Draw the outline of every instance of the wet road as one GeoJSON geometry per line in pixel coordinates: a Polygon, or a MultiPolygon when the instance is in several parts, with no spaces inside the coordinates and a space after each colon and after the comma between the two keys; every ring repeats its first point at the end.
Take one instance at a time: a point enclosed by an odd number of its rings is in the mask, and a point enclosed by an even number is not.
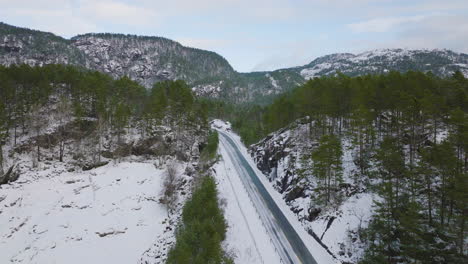
{"type": "Polygon", "coordinates": [[[219,130],[220,147],[224,148],[229,155],[223,159],[230,159],[235,166],[236,170],[254,205],[275,247],[283,262],[294,264],[300,263],[309,264],[315,264],[317,263],[304,243],[293,227],[266,189],[258,177],[264,177],[261,175],[257,175],[228,133],[219,130]]]}

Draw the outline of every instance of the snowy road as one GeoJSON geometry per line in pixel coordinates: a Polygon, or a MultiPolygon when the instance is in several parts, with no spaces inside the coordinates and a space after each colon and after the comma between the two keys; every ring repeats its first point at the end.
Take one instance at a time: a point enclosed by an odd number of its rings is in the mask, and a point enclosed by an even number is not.
{"type": "Polygon", "coordinates": [[[275,248],[283,263],[302,263],[313,264],[317,263],[302,239],[266,188],[255,170],[247,160],[244,153],[240,151],[238,141],[229,133],[219,130],[220,138],[220,148],[222,148],[223,159],[229,159],[234,165],[237,174],[241,180],[260,218],[263,225],[267,231],[271,241],[275,248]]]}

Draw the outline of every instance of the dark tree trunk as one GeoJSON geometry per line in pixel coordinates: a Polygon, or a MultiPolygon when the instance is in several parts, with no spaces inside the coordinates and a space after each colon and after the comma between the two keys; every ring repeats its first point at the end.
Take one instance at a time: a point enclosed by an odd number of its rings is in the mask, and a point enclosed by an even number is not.
{"type": "Polygon", "coordinates": [[[0,141],[0,175],[3,175],[4,174],[3,161],[4,161],[3,158],[3,151],[2,144],[0,141]]]}

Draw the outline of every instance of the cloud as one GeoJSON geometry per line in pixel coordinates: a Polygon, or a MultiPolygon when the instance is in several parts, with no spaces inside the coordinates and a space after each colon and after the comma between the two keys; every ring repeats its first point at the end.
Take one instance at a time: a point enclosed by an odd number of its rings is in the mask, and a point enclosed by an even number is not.
{"type": "Polygon", "coordinates": [[[98,28],[96,24],[85,18],[74,14],[73,9],[69,2],[67,2],[56,0],[48,0],[26,1],[22,0],[14,1],[6,1],[0,0],[0,6],[3,6],[0,10],[0,16],[4,22],[10,23],[16,26],[20,26],[51,32],[58,35],[66,37],[70,37],[77,34],[96,31],[98,28]]]}
{"type": "Polygon", "coordinates": [[[401,25],[409,23],[419,22],[423,20],[427,16],[417,15],[419,16],[399,17],[394,17],[378,18],[360,22],[356,23],[349,24],[346,26],[354,32],[359,33],[372,32],[376,32],[381,33],[390,31],[401,25]]]}
{"type": "Polygon", "coordinates": [[[108,23],[132,25],[147,25],[154,24],[157,22],[158,14],[154,9],[149,9],[142,7],[136,6],[121,2],[108,0],[93,0],[91,1],[81,1],[79,7],[77,8],[77,12],[86,17],[94,21],[108,23]]]}
{"type": "Polygon", "coordinates": [[[304,65],[311,62],[316,55],[319,54],[318,42],[328,39],[327,34],[319,34],[316,36],[299,39],[291,40],[279,41],[275,43],[258,43],[256,46],[257,49],[266,51],[264,57],[257,63],[253,66],[252,71],[276,70],[277,69],[304,65]]]}
{"type": "Polygon", "coordinates": [[[378,32],[372,32],[365,34],[358,33],[356,38],[348,40],[345,44],[350,47],[359,47],[354,51],[361,52],[369,49],[384,48],[398,48],[421,49],[449,49],[460,52],[468,53],[468,46],[464,45],[468,42],[468,16],[458,14],[440,14],[434,15],[426,16],[413,22],[399,25],[392,28],[392,34],[387,33],[382,35],[378,32]]]}
{"type": "Polygon", "coordinates": [[[468,53],[468,46],[465,45],[468,43],[468,16],[464,15],[440,15],[438,16],[431,16],[409,26],[398,33],[392,44],[411,48],[446,48],[468,53]]]}
{"type": "MultiPolygon", "coordinates": [[[[273,0],[256,0],[254,1],[248,0],[174,0],[161,2],[152,0],[139,0],[140,3],[148,8],[160,10],[169,16],[180,14],[201,16],[206,15],[212,17],[219,17],[221,21],[227,22],[231,21],[240,23],[244,23],[248,21],[263,22],[269,22],[292,18],[300,12],[301,8],[295,1],[273,0]]],[[[304,0],[297,0],[298,3],[304,0]]]]}

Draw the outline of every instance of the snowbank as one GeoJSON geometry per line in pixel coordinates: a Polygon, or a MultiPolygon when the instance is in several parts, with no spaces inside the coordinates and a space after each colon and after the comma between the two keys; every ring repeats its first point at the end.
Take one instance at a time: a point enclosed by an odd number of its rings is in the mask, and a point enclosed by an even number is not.
{"type": "Polygon", "coordinates": [[[150,163],[124,163],[106,166],[86,172],[62,172],[48,169],[29,175],[22,175],[22,182],[2,186],[0,190],[0,263],[136,263],[147,248],[151,246],[157,236],[165,231],[167,227],[162,223],[167,216],[165,208],[158,203],[161,187],[163,170],[157,169],[150,163]]]}

